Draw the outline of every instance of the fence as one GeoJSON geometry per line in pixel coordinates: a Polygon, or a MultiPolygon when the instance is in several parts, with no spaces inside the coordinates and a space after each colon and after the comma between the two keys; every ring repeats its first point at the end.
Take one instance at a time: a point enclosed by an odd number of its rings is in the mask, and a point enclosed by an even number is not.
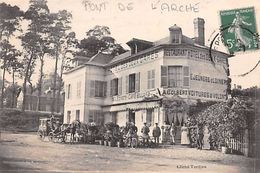
{"type": "Polygon", "coordinates": [[[244,134],[241,134],[237,136],[234,138],[230,138],[227,140],[227,144],[230,149],[231,149],[231,153],[233,153],[242,154],[248,156],[248,130],[246,130],[244,134]]]}

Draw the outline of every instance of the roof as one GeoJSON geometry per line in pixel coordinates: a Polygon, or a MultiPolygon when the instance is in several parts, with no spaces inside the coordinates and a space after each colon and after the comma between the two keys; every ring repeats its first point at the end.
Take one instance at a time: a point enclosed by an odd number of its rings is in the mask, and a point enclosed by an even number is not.
{"type": "Polygon", "coordinates": [[[92,64],[90,63],[96,64],[105,65],[109,63],[113,58],[115,56],[113,56],[109,54],[105,54],[101,52],[98,53],[91,58],[87,63],[90,64],[88,63],[92,64]]]}
{"type": "Polygon", "coordinates": [[[125,59],[127,57],[131,56],[131,51],[128,51],[124,53],[114,57],[111,61],[110,63],[112,63],[125,59]]]}
{"type": "Polygon", "coordinates": [[[128,45],[135,42],[138,43],[140,43],[150,45],[152,46],[153,44],[154,43],[146,40],[145,40],[134,38],[131,39],[131,40],[126,43],[128,45]]]}

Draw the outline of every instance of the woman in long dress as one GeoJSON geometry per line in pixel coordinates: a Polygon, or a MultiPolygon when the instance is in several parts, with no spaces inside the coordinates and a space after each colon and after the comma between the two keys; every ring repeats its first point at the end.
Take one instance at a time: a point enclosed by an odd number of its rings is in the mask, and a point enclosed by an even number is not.
{"type": "Polygon", "coordinates": [[[181,144],[184,145],[190,145],[190,141],[188,135],[188,127],[186,127],[186,123],[183,124],[185,125],[181,127],[181,144]]]}
{"type": "Polygon", "coordinates": [[[241,47],[239,46],[244,45],[246,47],[250,48],[251,44],[250,44],[252,40],[246,36],[244,35],[243,30],[243,25],[251,26],[253,24],[245,22],[239,12],[236,12],[236,14],[231,26],[230,27],[228,30],[228,32],[236,34],[235,35],[235,39],[236,37],[237,45],[235,46],[241,47]]]}

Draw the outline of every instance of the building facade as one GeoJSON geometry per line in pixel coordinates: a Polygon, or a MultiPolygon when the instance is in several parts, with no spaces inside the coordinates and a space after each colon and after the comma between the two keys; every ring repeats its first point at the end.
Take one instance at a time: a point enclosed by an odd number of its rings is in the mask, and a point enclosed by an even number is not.
{"type": "Polygon", "coordinates": [[[187,113],[188,109],[184,106],[194,104],[199,99],[202,101],[223,101],[227,98],[228,64],[228,55],[224,53],[212,50],[212,59],[209,55],[209,48],[204,45],[204,20],[197,17],[194,21],[194,26],[195,38],[189,38],[182,34],[182,29],[175,25],[169,28],[169,36],[160,40],[153,42],[137,39],[132,39],[127,43],[132,50],[118,56],[114,57],[100,53],[96,55],[89,60],[64,73],[65,89],[65,100],[64,123],[69,123],[74,120],[77,119],[83,122],[94,122],[101,124],[111,121],[123,126],[128,122],[134,122],[140,130],[145,121],[152,129],[155,123],[159,123],[159,127],[165,123],[169,124],[173,122],[181,127],[187,119],[187,113]],[[173,98],[173,100],[181,100],[181,102],[176,102],[176,111],[169,115],[165,113],[162,101],[165,98],[173,98]]]}

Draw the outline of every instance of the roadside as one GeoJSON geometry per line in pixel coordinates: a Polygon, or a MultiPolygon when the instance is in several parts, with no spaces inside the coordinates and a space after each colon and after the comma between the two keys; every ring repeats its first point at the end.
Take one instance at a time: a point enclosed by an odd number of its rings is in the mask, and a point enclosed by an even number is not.
{"type": "Polygon", "coordinates": [[[113,172],[155,172],[153,171],[160,172],[213,172],[230,173],[234,172],[249,173],[254,173],[254,160],[255,159],[237,155],[226,155],[216,151],[198,150],[193,148],[189,148],[177,146],[170,146],[151,149],[140,148],[136,149],[109,147],[97,145],[81,144],[74,144],[74,145],[58,143],[54,143],[37,139],[36,133],[10,133],[2,132],[0,146],[0,171],[5,172],[9,170],[8,172],[45,172],[49,171],[64,172],[69,172],[80,171],[84,172],[88,171],[113,172]]]}

